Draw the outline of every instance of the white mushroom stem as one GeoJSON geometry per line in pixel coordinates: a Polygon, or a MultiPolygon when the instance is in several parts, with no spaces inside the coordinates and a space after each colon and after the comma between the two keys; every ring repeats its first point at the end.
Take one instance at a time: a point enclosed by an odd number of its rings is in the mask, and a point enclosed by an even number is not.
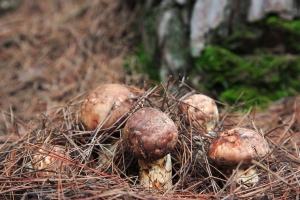
{"type": "Polygon", "coordinates": [[[99,153],[100,154],[98,158],[98,164],[97,169],[101,168],[105,166],[107,166],[108,163],[111,162],[112,159],[117,148],[118,143],[116,142],[115,142],[111,144],[101,144],[101,149],[99,153]]]}
{"type": "Polygon", "coordinates": [[[236,177],[236,182],[242,185],[252,185],[256,184],[259,180],[259,178],[255,168],[250,168],[252,169],[246,168],[241,168],[237,170],[236,177]]]}
{"type": "Polygon", "coordinates": [[[170,154],[167,154],[166,156],[158,160],[154,161],[152,161],[138,160],[140,170],[139,171],[139,176],[140,184],[147,188],[152,189],[163,190],[167,190],[172,188],[172,169],[171,158],[170,154]]]}

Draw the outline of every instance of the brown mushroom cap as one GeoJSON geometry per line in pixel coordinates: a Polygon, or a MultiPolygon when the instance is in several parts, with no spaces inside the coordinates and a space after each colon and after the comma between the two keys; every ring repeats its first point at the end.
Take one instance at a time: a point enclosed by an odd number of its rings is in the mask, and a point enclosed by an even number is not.
{"type": "Polygon", "coordinates": [[[106,84],[98,87],[91,91],[87,96],[82,105],[81,110],[81,114],[80,118],[84,125],[87,130],[94,130],[104,119],[105,121],[107,116],[111,115],[111,116],[102,127],[103,130],[108,128],[117,121],[122,122],[122,119],[120,119],[131,107],[133,103],[132,99],[134,96],[132,92],[125,86],[120,84],[106,84]]]}
{"type": "Polygon", "coordinates": [[[129,150],[133,153],[136,158],[143,160],[154,161],[162,158],[172,151],[177,141],[178,137],[178,131],[176,126],[172,120],[164,113],[157,109],[146,107],[135,112],[128,120],[125,126],[124,131],[124,141],[128,146],[129,150]]]}
{"type": "Polygon", "coordinates": [[[40,149],[38,149],[33,152],[34,154],[33,159],[33,166],[29,166],[30,170],[28,171],[33,171],[33,169],[36,170],[35,174],[39,177],[51,177],[55,175],[56,174],[63,172],[69,174],[70,172],[68,168],[67,167],[67,163],[63,161],[63,158],[70,159],[70,158],[64,146],[56,145],[44,144],[44,146],[40,149]],[[43,149],[47,149],[49,151],[47,151],[43,149]]]}
{"type": "Polygon", "coordinates": [[[211,131],[215,128],[217,124],[219,119],[219,115],[217,106],[214,100],[211,98],[205,95],[201,94],[195,94],[188,97],[183,100],[183,104],[180,105],[180,109],[181,113],[185,114],[185,119],[189,124],[190,118],[192,123],[195,127],[199,127],[198,123],[203,125],[206,129],[206,131],[211,131]]]}
{"type": "Polygon", "coordinates": [[[208,159],[214,164],[218,166],[237,166],[241,161],[243,165],[247,165],[251,164],[251,160],[253,159],[257,160],[261,158],[266,155],[269,151],[269,146],[267,142],[260,134],[253,130],[245,128],[235,128],[224,132],[214,139],[210,145],[208,152],[208,159]]]}

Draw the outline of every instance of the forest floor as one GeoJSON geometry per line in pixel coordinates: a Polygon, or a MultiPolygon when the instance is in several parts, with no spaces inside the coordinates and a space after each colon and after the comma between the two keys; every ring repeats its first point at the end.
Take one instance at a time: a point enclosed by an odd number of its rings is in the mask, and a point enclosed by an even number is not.
{"type": "MultiPolygon", "coordinates": [[[[73,174],[71,178],[57,177],[52,180],[28,177],[26,160],[38,145],[51,141],[65,142],[77,151],[79,144],[88,142],[82,138],[87,133],[73,128],[74,122],[78,123],[78,118],[81,102],[89,91],[101,84],[108,83],[127,83],[141,79],[127,74],[124,70],[124,57],[133,52],[136,45],[136,34],[134,30],[137,26],[141,8],[130,1],[124,4],[122,0],[62,1],[58,0],[46,1],[16,0],[17,8],[9,11],[0,7],[0,131],[1,141],[0,196],[7,199],[14,197],[18,199],[41,198],[84,198],[88,199],[101,198],[145,199],[150,198],[224,198],[232,195],[238,198],[246,198],[263,196],[269,198],[299,198],[300,178],[300,102],[295,98],[286,98],[272,104],[268,109],[261,111],[253,109],[245,113],[231,112],[231,107],[224,108],[221,103],[219,131],[238,126],[250,126],[260,131],[267,137],[274,151],[264,164],[269,166],[265,169],[261,168],[262,182],[254,187],[232,187],[232,183],[213,178],[218,174],[215,170],[212,175],[206,166],[192,167],[188,164],[182,165],[182,158],[191,163],[190,152],[185,152],[186,158],[181,157],[178,150],[172,156],[177,162],[174,166],[176,184],[173,191],[168,193],[157,192],[154,196],[135,184],[138,173],[127,169],[137,161],[125,160],[123,164],[121,158],[128,154],[118,151],[113,162],[104,169],[92,169],[93,163],[80,154],[82,163],[65,161],[72,166],[73,174]],[[186,176],[186,172],[190,172],[190,176],[186,176]],[[204,173],[210,178],[205,178],[204,173]]],[[[191,146],[190,151],[199,148],[188,138],[182,146],[191,146]]],[[[151,88],[147,87],[139,89],[133,88],[140,94],[145,89],[151,88]]],[[[81,149],[90,150],[88,144],[81,149]]],[[[164,90],[158,86],[158,93],[164,90]]]]}
{"type": "Polygon", "coordinates": [[[41,2],[22,0],[16,10],[9,10],[0,15],[0,107],[2,111],[0,134],[11,132],[16,124],[7,117],[7,113],[13,114],[15,118],[27,124],[43,111],[47,115],[55,108],[64,106],[75,98],[82,95],[101,84],[114,82],[125,83],[126,74],[123,68],[124,56],[133,50],[135,45],[134,40],[136,36],[133,31],[140,8],[135,7],[131,8],[129,4],[122,4],[121,1],[112,2],[108,0],[95,0],[86,2],[82,1],[61,1],[41,2]]]}

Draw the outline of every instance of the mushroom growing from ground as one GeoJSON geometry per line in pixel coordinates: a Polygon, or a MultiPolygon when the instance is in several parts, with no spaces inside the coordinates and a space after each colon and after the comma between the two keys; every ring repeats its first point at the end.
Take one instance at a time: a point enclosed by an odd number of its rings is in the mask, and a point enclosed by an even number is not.
{"type": "MultiPolygon", "coordinates": [[[[133,105],[134,101],[133,102],[134,95],[126,86],[119,84],[105,84],[96,88],[89,93],[83,103],[81,109],[81,114],[80,118],[86,130],[94,131],[99,125],[100,131],[106,131],[110,133],[114,132],[119,125],[128,117],[127,113],[133,105]]],[[[101,146],[100,154],[98,158],[98,167],[100,167],[106,163],[112,158],[116,145],[115,146],[116,141],[112,142],[109,142],[102,147],[101,146]]]]}
{"type": "Polygon", "coordinates": [[[124,115],[131,107],[134,103],[132,99],[134,96],[132,92],[125,86],[120,84],[105,84],[96,88],[89,93],[83,103],[81,109],[81,114],[80,118],[84,125],[87,130],[93,130],[100,124],[102,124],[101,129],[102,130],[110,128],[114,123],[116,126],[119,124],[125,119],[124,115]]]}
{"type": "Polygon", "coordinates": [[[181,101],[184,102],[180,104],[180,112],[184,114],[184,118],[187,123],[189,123],[199,131],[204,130],[206,135],[211,137],[215,137],[214,129],[216,126],[219,120],[219,115],[217,106],[214,100],[211,98],[205,95],[201,94],[196,94],[189,96],[181,101]]]}
{"type": "Polygon", "coordinates": [[[178,131],[174,122],[163,112],[154,108],[146,107],[134,112],[125,125],[123,139],[129,149],[138,160],[139,166],[139,178],[140,184],[149,189],[166,190],[170,189],[172,186],[172,168],[170,152],[172,151],[175,146],[178,139],[178,131]]]}
{"type": "Polygon", "coordinates": [[[69,159],[71,159],[70,158],[66,151],[65,147],[60,145],[55,145],[45,144],[40,148],[38,149],[33,151],[33,158],[31,162],[28,166],[29,170],[32,174],[34,174],[40,178],[48,178],[52,177],[57,174],[61,174],[70,172],[70,170],[67,166],[67,162],[62,161],[64,158],[69,159]]]}
{"type": "Polygon", "coordinates": [[[235,128],[230,130],[223,132],[213,140],[209,147],[208,154],[208,158],[211,163],[217,166],[230,170],[230,174],[240,163],[240,166],[236,174],[236,180],[239,184],[250,185],[254,184],[258,182],[258,176],[254,167],[250,169],[252,159],[259,160],[268,154],[269,150],[269,146],[266,140],[258,133],[254,130],[249,129],[245,128],[235,128]]]}

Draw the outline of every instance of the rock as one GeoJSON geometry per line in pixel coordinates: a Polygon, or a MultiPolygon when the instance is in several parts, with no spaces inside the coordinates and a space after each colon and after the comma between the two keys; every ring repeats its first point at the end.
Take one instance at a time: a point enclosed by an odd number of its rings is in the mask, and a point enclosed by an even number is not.
{"type": "Polygon", "coordinates": [[[251,0],[251,3],[248,14],[248,21],[251,22],[262,19],[267,13],[278,13],[280,17],[289,20],[293,19],[295,13],[293,13],[294,5],[294,1],[292,0],[267,0],[263,1],[259,0],[251,0]]]}
{"type": "Polygon", "coordinates": [[[225,8],[227,4],[227,0],[197,0],[194,6],[191,19],[190,28],[191,31],[190,38],[191,53],[193,57],[195,57],[199,56],[202,50],[204,49],[205,45],[205,34],[206,34],[212,29],[216,28],[224,19],[224,14],[225,8]]]}

